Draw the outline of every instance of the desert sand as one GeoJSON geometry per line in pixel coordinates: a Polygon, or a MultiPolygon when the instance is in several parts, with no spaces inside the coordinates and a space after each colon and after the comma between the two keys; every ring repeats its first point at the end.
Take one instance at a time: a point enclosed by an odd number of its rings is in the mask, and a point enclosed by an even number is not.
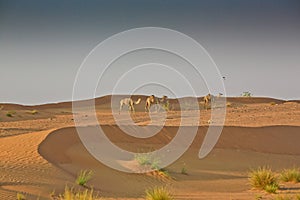
{"type": "MultiPolygon", "coordinates": [[[[273,195],[257,190],[253,190],[249,184],[248,177],[249,170],[261,166],[269,166],[275,171],[300,166],[300,106],[299,101],[286,101],[268,98],[239,98],[227,98],[227,107],[225,123],[220,139],[211,153],[203,159],[198,159],[198,153],[209,124],[210,110],[201,109],[199,118],[200,124],[196,137],[187,151],[176,161],[166,168],[170,176],[162,176],[156,173],[136,174],[130,174],[114,170],[101,163],[91,156],[82,144],[77,134],[72,113],[72,102],[34,106],[26,106],[10,104],[0,104],[0,165],[0,199],[6,200],[15,199],[18,192],[26,195],[27,199],[50,199],[50,194],[54,193],[58,194],[62,193],[66,185],[73,185],[79,171],[83,169],[89,169],[94,171],[94,176],[88,184],[101,196],[113,199],[144,199],[144,191],[148,188],[162,185],[167,186],[174,195],[175,199],[255,199],[255,195],[259,195],[264,199],[274,199],[273,195]],[[183,167],[187,170],[187,175],[180,173],[183,167]]],[[[110,96],[105,96],[95,100],[97,118],[107,137],[116,145],[126,150],[135,151],[142,149],[159,149],[171,141],[181,124],[181,113],[179,109],[177,100],[170,100],[172,110],[168,112],[163,129],[156,135],[147,139],[136,138],[124,134],[117,125],[112,114],[110,96]]],[[[142,126],[149,124],[151,119],[144,111],[145,96],[134,96],[133,99],[142,98],[142,103],[136,106],[136,113],[130,115],[137,125],[142,126]]],[[[278,193],[300,193],[300,184],[282,184],[278,193]]],[[[88,122],[82,129],[88,130],[95,125],[88,122]]],[[[125,110],[121,112],[120,117],[126,117],[125,110]]],[[[194,124],[183,124],[188,127],[194,124]]],[[[194,111],[186,109],[186,113],[194,111]]],[[[118,101],[112,104],[118,106],[118,101]]],[[[201,105],[202,98],[198,98],[201,105]]]]}

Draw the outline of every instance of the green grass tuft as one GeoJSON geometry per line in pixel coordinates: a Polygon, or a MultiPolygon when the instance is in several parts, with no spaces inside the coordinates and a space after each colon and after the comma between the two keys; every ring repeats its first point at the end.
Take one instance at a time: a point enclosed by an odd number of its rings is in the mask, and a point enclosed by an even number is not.
{"type": "Polygon", "coordinates": [[[181,170],[181,174],[186,175],[188,175],[186,167],[182,167],[181,170]]]}
{"type": "Polygon", "coordinates": [[[150,189],[146,191],[146,200],[173,200],[173,198],[171,194],[167,189],[168,188],[162,187],[157,187],[150,189]]]}
{"type": "Polygon", "coordinates": [[[266,185],[264,189],[266,192],[275,194],[278,189],[279,189],[279,185],[277,184],[272,184],[270,185],[266,185]]]}
{"type": "Polygon", "coordinates": [[[287,182],[292,182],[296,183],[300,182],[300,173],[299,169],[295,168],[291,168],[293,169],[286,169],[282,172],[280,177],[282,181],[287,182]]]}
{"type": "Polygon", "coordinates": [[[93,171],[89,170],[81,170],[80,173],[79,173],[77,178],[76,181],[77,184],[82,186],[86,186],[86,183],[91,179],[93,175],[93,171]]]}

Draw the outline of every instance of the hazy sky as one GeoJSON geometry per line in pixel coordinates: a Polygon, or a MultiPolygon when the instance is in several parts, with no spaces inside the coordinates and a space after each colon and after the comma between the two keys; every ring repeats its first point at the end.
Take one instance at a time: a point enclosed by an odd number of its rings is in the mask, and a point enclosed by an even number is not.
{"type": "MultiPolygon", "coordinates": [[[[267,96],[285,99],[300,99],[300,24],[300,1],[254,0],[249,1],[235,0],[219,1],[215,0],[205,1],[162,0],[98,1],[64,1],[60,0],[42,1],[30,1],[0,0],[0,102],[10,102],[26,104],[37,104],[71,100],[74,80],[78,69],[87,54],[99,43],[112,35],[129,29],[141,27],[163,27],[179,31],[195,39],[206,49],[216,63],[222,75],[226,76],[225,87],[228,96],[238,96],[244,91],[249,91],[256,96],[267,96]]],[[[183,86],[179,96],[189,95],[183,86]]],[[[102,95],[110,92],[104,89],[96,95],[102,95]]],[[[205,95],[208,90],[204,89],[196,95],[205,95]]],[[[172,82],[172,76],[169,83],[176,87],[176,82],[172,82]]],[[[145,89],[145,93],[155,93],[150,90],[145,89]]],[[[126,92],[126,83],[122,91],[126,92]]]]}

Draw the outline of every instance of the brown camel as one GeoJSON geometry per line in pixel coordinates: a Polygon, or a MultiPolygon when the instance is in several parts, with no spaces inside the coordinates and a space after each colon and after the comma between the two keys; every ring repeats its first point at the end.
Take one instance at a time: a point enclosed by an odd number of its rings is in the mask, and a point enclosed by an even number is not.
{"type": "Polygon", "coordinates": [[[211,105],[211,104],[214,100],[214,96],[210,94],[209,94],[205,96],[204,97],[204,104],[206,109],[208,109],[209,105],[211,105]]]}
{"type": "MultiPolygon", "coordinates": [[[[150,109],[151,105],[155,104],[159,104],[164,106],[168,104],[168,100],[167,99],[168,97],[164,95],[162,98],[154,97],[156,96],[152,95],[150,96],[146,99],[145,112],[150,112],[150,109]]],[[[160,111],[157,109],[156,107],[156,111],[160,111]]]]}
{"type": "Polygon", "coordinates": [[[133,112],[135,112],[134,105],[139,104],[141,102],[141,98],[140,98],[136,101],[134,101],[130,98],[125,98],[120,100],[120,104],[119,115],[124,105],[127,105],[129,110],[133,112]]]}
{"type": "Polygon", "coordinates": [[[155,102],[156,97],[153,95],[149,96],[146,100],[145,108],[145,112],[150,112],[151,103],[152,104],[156,103],[155,102]]]}

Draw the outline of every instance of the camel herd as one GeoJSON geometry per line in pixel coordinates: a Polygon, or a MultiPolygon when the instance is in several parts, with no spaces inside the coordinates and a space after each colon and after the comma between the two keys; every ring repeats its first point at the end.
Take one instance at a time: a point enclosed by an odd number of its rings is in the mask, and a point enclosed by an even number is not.
{"type": "MultiPolygon", "coordinates": [[[[160,111],[158,110],[163,107],[166,108],[168,107],[168,97],[166,96],[162,96],[162,98],[157,97],[153,95],[147,97],[145,105],[145,112],[150,112],[150,107],[153,105],[160,105],[156,111],[160,111]]],[[[135,112],[134,105],[136,105],[140,103],[141,102],[141,98],[140,98],[136,101],[135,101],[131,98],[125,98],[120,100],[120,102],[119,115],[124,105],[127,106],[130,111],[135,112]]],[[[212,101],[213,102],[214,102],[215,96],[210,94],[207,95],[203,97],[204,102],[204,106],[207,110],[212,101]]]]}
{"type": "MultiPolygon", "coordinates": [[[[145,112],[150,112],[150,108],[151,106],[156,104],[158,105],[164,106],[168,104],[168,97],[166,96],[161,97],[163,98],[154,97],[156,96],[152,95],[148,97],[147,96],[145,107],[145,112]]],[[[132,98],[125,98],[120,100],[120,104],[119,113],[120,113],[124,105],[127,106],[130,111],[135,112],[134,105],[136,105],[140,103],[141,102],[141,98],[140,98],[136,101],[132,100],[132,98]]],[[[158,108],[157,111],[159,111],[158,108]]],[[[160,106],[158,107],[161,108],[160,106]]]]}

